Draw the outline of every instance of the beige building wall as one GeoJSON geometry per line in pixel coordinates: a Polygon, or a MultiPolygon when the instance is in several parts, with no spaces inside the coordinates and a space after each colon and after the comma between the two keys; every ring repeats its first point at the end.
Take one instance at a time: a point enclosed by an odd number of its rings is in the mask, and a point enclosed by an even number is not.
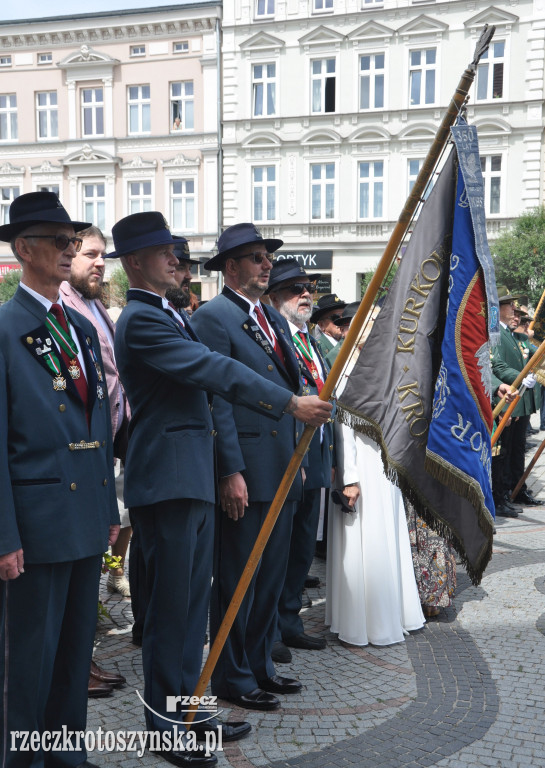
{"type": "MultiPolygon", "coordinates": [[[[9,204],[16,195],[44,188],[56,191],[72,217],[97,223],[109,237],[114,223],[123,216],[142,210],[161,210],[175,233],[189,237],[192,254],[208,256],[218,236],[219,120],[218,108],[220,4],[206,0],[180,4],[169,8],[81,15],[77,17],[0,23],[0,222],[7,222],[9,204]]],[[[15,262],[7,244],[0,244],[0,273],[15,262]]],[[[215,277],[195,276],[202,284],[203,299],[215,292],[215,277]]],[[[108,262],[109,272],[118,263],[108,262]]]]}

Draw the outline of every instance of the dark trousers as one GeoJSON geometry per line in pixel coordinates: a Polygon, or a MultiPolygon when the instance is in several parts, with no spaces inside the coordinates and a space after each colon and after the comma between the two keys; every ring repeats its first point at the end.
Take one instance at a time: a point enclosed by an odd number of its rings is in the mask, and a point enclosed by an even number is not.
{"type": "Polygon", "coordinates": [[[25,564],[25,572],[16,579],[0,583],[0,607],[2,620],[0,634],[0,685],[4,695],[0,700],[0,764],[6,768],[26,768],[32,766],[48,766],[56,768],[78,766],[87,759],[83,743],[76,751],[10,751],[13,744],[12,731],[60,731],[64,725],[70,731],[84,731],[86,727],[89,672],[97,620],[98,588],[102,556],[97,555],[75,561],[50,564],[25,564]]]}
{"type": "Polygon", "coordinates": [[[299,615],[302,605],[302,593],[305,581],[314,556],[318,524],[319,520],[321,488],[305,489],[303,499],[297,506],[293,523],[286,577],[278,605],[280,636],[285,639],[304,633],[304,625],[299,615]]]}
{"type": "MultiPolygon", "coordinates": [[[[504,491],[512,491],[524,473],[525,465],[525,455],[527,428],[531,417],[529,416],[522,416],[517,419],[512,421],[510,426],[505,429],[502,434],[502,451],[505,451],[503,464],[504,468],[504,491]]],[[[526,484],[524,484],[522,489],[526,489],[526,484]]]]}
{"type": "Polygon", "coordinates": [[[145,565],[140,539],[140,530],[136,527],[133,515],[129,512],[130,520],[133,531],[129,547],[129,580],[131,596],[131,608],[133,616],[133,624],[132,631],[133,639],[141,643],[148,601],[145,565]]]}
{"type": "MultiPolygon", "coordinates": [[[[245,596],[212,676],[212,692],[216,695],[229,698],[244,695],[258,687],[258,681],[276,674],[271,655],[277,629],[277,605],[285,578],[293,516],[295,511],[296,502],[286,502],[281,510],[262,557],[245,596]]],[[[270,506],[270,503],[252,503],[247,507],[243,518],[236,521],[230,519],[219,509],[218,514],[214,578],[211,603],[210,622],[212,640],[215,637],[270,506]]]]}
{"type": "MultiPolygon", "coordinates": [[[[170,731],[173,726],[169,720],[184,719],[184,712],[167,710],[167,697],[193,694],[200,675],[203,649],[207,622],[212,571],[214,505],[202,501],[183,499],[166,501],[151,505],[131,508],[131,519],[140,544],[145,567],[147,603],[142,640],[142,660],[145,684],[144,691],[146,725],[149,730],[170,731]]],[[[206,717],[208,713],[197,713],[196,720],[206,717]]]]}

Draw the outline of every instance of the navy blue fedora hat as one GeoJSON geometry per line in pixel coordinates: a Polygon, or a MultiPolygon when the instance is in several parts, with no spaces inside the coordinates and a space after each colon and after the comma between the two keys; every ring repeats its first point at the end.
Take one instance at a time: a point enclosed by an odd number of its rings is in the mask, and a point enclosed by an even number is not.
{"type": "Polygon", "coordinates": [[[316,304],[312,315],[309,321],[315,324],[321,319],[323,315],[335,310],[343,310],[347,305],[347,303],[341,300],[335,293],[331,294],[326,294],[319,299],[316,304]]]}
{"type": "Polygon", "coordinates": [[[162,213],[153,211],[131,214],[118,221],[112,228],[112,234],[115,250],[107,254],[105,258],[116,258],[143,248],[162,245],[176,245],[176,240],[170,231],[167,223],[162,213]]]}
{"type": "Polygon", "coordinates": [[[0,240],[8,242],[20,232],[32,225],[44,223],[57,223],[72,226],[76,232],[91,226],[89,222],[72,221],[56,194],[51,192],[39,191],[20,195],[11,203],[9,211],[10,223],[0,226],[0,240]]]}
{"type": "Polygon", "coordinates": [[[173,235],[174,241],[175,239],[175,244],[173,249],[175,254],[179,261],[184,261],[190,264],[198,265],[201,263],[200,259],[190,259],[190,253],[189,244],[186,238],[181,236],[173,235]]]}
{"type": "Polygon", "coordinates": [[[308,281],[314,281],[322,276],[317,273],[307,274],[304,269],[295,258],[277,259],[270,272],[268,288],[266,294],[281,287],[281,283],[297,278],[308,281]]]}
{"type": "Polygon", "coordinates": [[[283,241],[278,239],[264,239],[259,231],[253,223],[242,223],[233,225],[224,230],[217,241],[218,253],[210,259],[204,264],[204,268],[208,270],[220,270],[226,258],[233,256],[234,252],[241,246],[253,243],[264,243],[268,253],[273,253],[283,245],[283,241]]]}

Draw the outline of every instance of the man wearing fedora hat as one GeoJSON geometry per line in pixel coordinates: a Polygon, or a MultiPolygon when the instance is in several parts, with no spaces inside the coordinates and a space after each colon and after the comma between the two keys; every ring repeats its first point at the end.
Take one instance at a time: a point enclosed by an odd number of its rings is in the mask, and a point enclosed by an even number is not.
{"type": "Polygon", "coordinates": [[[88,678],[96,623],[99,578],[103,552],[117,539],[119,518],[113,473],[111,426],[104,369],[98,337],[93,325],[79,313],[64,306],[58,291],[62,281],[70,277],[71,263],[82,242],[74,233],[90,224],[72,221],[54,193],[38,192],[21,195],[10,205],[10,223],[0,227],[0,240],[9,241],[22,269],[21,281],[15,296],[0,309],[0,483],[3,495],[0,519],[0,600],[1,618],[0,684],[4,692],[0,705],[2,766],[38,765],[89,766],[83,744],[73,744],[72,751],[36,752],[25,760],[17,749],[17,732],[84,731],[86,724],[88,678]]]}
{"type": "MultiPolygon", "coordinates": [[[[284,646],[309,650],[319,650],[326,647],[325,638],[305,634],[300,614],[304,585],[314,556],[320,512],[321,490],[330,487],[333,458],[333,433],[332,424],[328,423],[315,432],[308,450],[308,465],[305,469],[305,480],[302,499],[297,505],[293,525],[286,576],[278,605],[279,631],[284,646]]],[[[319,351],[317,342],[310,336],[307,325],[313,312],[312,297],[319,274],[308,274],[295,258],[276,261],[271,271],[267,293],[273,306],[288,322],[301,370],[305,394],[319,394],[329,370],[319,351]]],[[[275,646],[275,654],[287,653],[282,647],[275,646]]]]}
{"type": "Polygon", "coordinates": [[[340,329],[334,322],[338,318],[342,317],[346,302],[342,301],[336,294],[328,294],[323,296],[317,301],[309,322],[316,325],[315,335],[320,352],[324,358],[338,343],[342,337],[340,329]]]}
{"type": "MultiPolygon", "coordinates": [[[[176,244],[161,213],[143,212],[122,218],[112,229],[115,250],[109,257],[120,257],[129,279],[128,301],[116,325],[115,351],[119,369],[131,409],[130,435],[125,470],[125,499],[144,557],[148,599],[142,642],[147,729],[172,735],[174,719],[181,725],[185,714],[167,709],[168,701],[177,696],[192,696],[199,677],[206,629],[212,567],[215,492],[214,445],[216,433],[212,419],[212,402],[206,393],[215,394],[268,417],[274,425],[286,410],[314,424],[326,421],[329,410],[317,399],[308,407],[287,388],[268,381],[236,361],[208,350],[198,339],[190,323],[171,306],[165,296],[167,289],[175,285],[177,258],[172,247],[176,244]]],[[[215,756],[168,749],[165,743],[152,748],[173,764],[195,768],[216,763],[215,756]]],[[[249,723],[225,723],[222,732],[223,741],[238,739],[250,730],[249,723]]],[[[206,714],[198,710],[193,728],[199,738],[220,727],[218,721],[202,721],[206,714]]]]}
{"type": "MultiPolygon", "coordinates": [[[[493,488],[497,516],[517,517],[522,510],[514,506],[510,500],[510,494],[524,472],[527,428],[530,420],[530,415],[539,408],[539,395],[535,390],[536,378],[531,372],[522,382],[526,389],[512,415],[511,425],[503,430],[501,441],[501,454],[494,459],[493,488]]],[[[495,391],[501,383],[511,385],[526,364],[519,343],[519,335],[513,332],[518,323],[515,314],[515,308],[518,297],[510,293],[506,286],[497,286],[500,311],[500,342],[492,351],[492,387],[495,391]]],[[[534,506],[543,503],[532,495],[525,483],[514,501],[520,504],[534,506]]]]}
{"type": "MultiPolygon", "coordinates": [[[[220,505],[210,623],[212,639],[216,634],[297,442],[301,428],[286,416],[276,423],[266,414],[254,413],[244,406],[218,399],[214,411],[215,421],[223,439],[218,444],[218,472],[220,480],[220,505]]],[[[281,240],[264,238],[252,223],[242,223],[227,227],[218,240],[218,253],[205,264],[206,269],[222,271],[224,280],[223,292],[197,311],[192,322],[203,341],[212,349],[246,364],[275,384],[287,387],[295,394],[301,390],[300,372],[288,324],[277,311],[259,301],[268,287],[275,252],[282,244],[281,240]]],[[[276,631],[278,602],[285,576],[293,515],[302,494],[302,480],[299,473],[289,492],[212,676],[212,692],[247,709],[272,710],[281,706],[277,694],[297,693],[302,686],[298,681],[277,675],[271,657],[276,631]]]]}
{"type": "Polygon", "coordinates": [[[201,264],[200,259],[191,259],[189,244],[186,238],[174,235],[175,243],[173,247],[174,252],[178,260],[175,273],[176,287],[169,287],[166,292],[166,297],[175,307],[179,311],[180,309],[185,310],[191,304],[191,292],[190,288],[191,280],[191,266],[201,264]]]}

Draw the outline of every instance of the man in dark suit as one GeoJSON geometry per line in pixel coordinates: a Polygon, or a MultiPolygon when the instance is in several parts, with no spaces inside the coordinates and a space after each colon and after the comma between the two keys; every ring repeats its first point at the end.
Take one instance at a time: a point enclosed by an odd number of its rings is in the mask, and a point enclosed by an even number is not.
{"type": "Polygon", "coordinates": [[[9,241],[22,267],[21,283],[14,297],[0,308],[0,483],[3,492],[0,519],[1,636],[0,684],[4,693],[0,705],[1,730],[0,743],[3,765],[90,766],[83,746],[74,744],[74,751],[25,753],[14,751],[14,731],[84,731],[86,726],[87,688],[97,614],[98,586],[103,553],[119,533],[108,400],[99,342],[93,325],[77,312],[65,308],[59,296],[60,282],[69,278],[71,262],[82,241],[73,232],[90,224],[71,220],[55,194],[46,191],[22,195],[10,205],[10,223],[0,227],[0,239],[9,241]]]}
{"type": "MultiPolygon", "coordinates": [[[[272,413],[257,413],[244,404],[233,404],[218,397],[214,410],[214,421],[222,439],[218,443],[218,467],[221,509],[218,516],[216,556],[210,618],[211,633],[214,638],[293,452],[301,430],[286,415],[276,422],[271,419],[272,413]]],[[[283,244],[281,240],[265,240],[253,225],[245,223],[228,227],[218,239],[218,253],[204,265],[206,269],[222,271],[225,285],[222,294],[209,301],[196,312],[192,322],[201,339],[212,349],[247,365],[274,383],[298,393],[300,389],[300,371],[287,322],[273,309],[260,303],[260,298],[268,286],[274,251],[283,244]]],[[[298,681],[277,676],[271,657],[276,630],[277,605],[285,576],[293,515],[302,494],[302,480],[299,474],[289,492],[223,650],[212,677],[212,692],[247,709],[272,710],[281,706],[276,694],[297,693],[302,686],[298,681]]]]}
{"type": "MultiPolygon", "coordinates": [[[[331,407],[314,398],[309,408],[287,388],[268,381],[236,361],[209,351],[198,339],[182,309],[179,314],[165,299],[166,290],[175,284],[174,274],[178,261],[173,249],[175,242],[162,215],[156,211],[127,216],[112,227],[115,251],[111,256],[120,256],[129,279],[128,302],[116,325],[115,349],[118,366],[131,409],[130,435],[126,463],[125,501],[143,552],[149,599],[146,613],[142,643],[147,729],[171,734],[174,720],[181,724],[184,718],[179,709],[172,711],[172,697],[192,695],[199,679],[207,619],[212,563],[215,492],[214,459],[215,431],[207,392],[221,395],[226,401],[240,403],[253,412],[271,417],[272,424],[282,420],[284,411],[315,424],[324,422],[331,407]]],[[[195,768],[216,763],[215,756],[166,748],[164,744],[155,750],[173,764],[195,768]]],[[[249,723],[229,723],[222,726],[223,741],[238,739],[250,730],[249,723]]],[[[221,727],[217,721],[203,721],[204,713],[198,710],[193,728],[198,736],[221,727]]]]}
{"type": "MultiPolygon", "coordinates": [[[[522,382],[526,389],[512,415],[512,423],[504,429],[501,438],[501,455],[499,464],[504,486],[499,488],[501,481],[494,483],[496,513],[501,516],[516,517],[520,511],[509,500],[510,493],[524,473],[526,437],[530,415],[540,408],[539,396],[534,389],[536,381],[533,374],[529,374],[522,382]]],[[[498,295],[500,310],[500,343],[493,349],[492,360],[492,389],[495,390],[500,382],[512,384],[526,364],[519,343],[519,334],[514,333],[514,329],[518,323],[514,313],[516,296],[511,295],[505,286],[498,286],[498,295]]],[[[524,484],[514,501],[521,504],[533,506],[542,503],[535,498],[524,484]]],[[[498,462],[496,462],[494,477],[498,478],[498,462]]]]}
{"type": "MultiPolygon", "coordinates": [[[[310,650],[319,650],[326,647],[325,638],[305,634],[300,614],[303,589],[314,555],[320,512],[322,488],[330,488],[333,456],[333,432],[331,422],[316,430],[310,444],[302,500],[298,503],[294,518],[286,575],[278,607],[280,636],[286,649],[276,646],[274,653],[285,652],[289,647],[310,650]]],[[[285,259],[274,264],[270,275],[268,293],[272,305],[288,322],[299,362],[304,385],[303,394],[320,394],[329,369],[320,353],[316,340],[309,335],[307,325],[313,312],[312,299],[318,274],[307,274],[302,266],[294,259],[285,259]]]]}

